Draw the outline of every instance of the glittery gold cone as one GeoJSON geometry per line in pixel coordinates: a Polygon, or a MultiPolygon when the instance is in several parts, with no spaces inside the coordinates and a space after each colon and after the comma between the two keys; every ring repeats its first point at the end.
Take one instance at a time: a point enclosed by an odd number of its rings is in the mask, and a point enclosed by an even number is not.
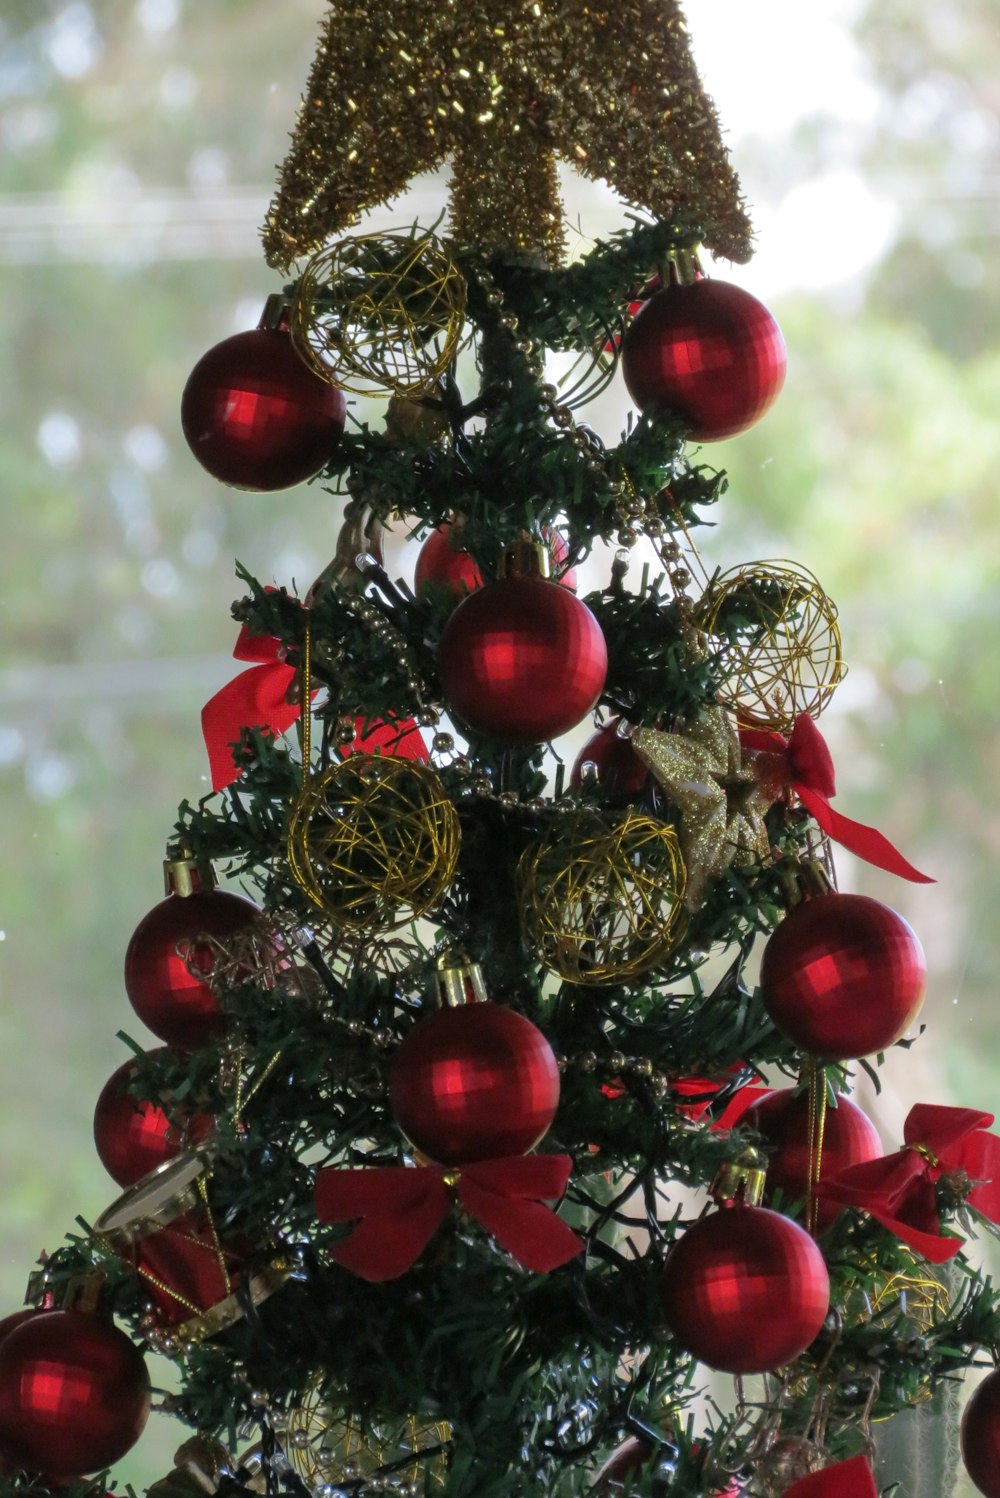
{"type": "Polygon", "coordinates": [[[698,229],[709,249],[737,261],[749,259],[751,232],[714,110],[695,69],[681,9],[675,0],[615,0],[614,5],[571,0],[395,0],[390,7],[334,0],[319,44],[302,109],[263,232],[267,260],[283,269],[403,190],[411,179],[452,159],[451,236],[461,244],[535,254],[558,264],[564,241],[555,167],[557,153],[590,178],[606,179],[626,200],[664,220],[680,219],[698,229]]]}

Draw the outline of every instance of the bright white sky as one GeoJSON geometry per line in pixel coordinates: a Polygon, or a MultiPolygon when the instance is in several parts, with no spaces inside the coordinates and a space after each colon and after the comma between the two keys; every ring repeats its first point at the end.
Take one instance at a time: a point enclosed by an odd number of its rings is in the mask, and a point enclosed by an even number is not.
{"type": "MultiPolygon", "coordinates": [[[[688,0],[684,7],[698,65],[717,107],[739,170],[741,137],[755,136],[776,141],[785,136],[798,120],[817,113],[833,116],[848,127],[845,134],[862,142],[878,110],[878,97],[868,75],[864,57],[846,30],[863,5],[861,0],[688,0]]],[[[822,177],[784,184],[781,196],[770,203],[757,198],[750,203],[758,238],[753,263],[745,269],[724,267],[726,278],[741,281],[763,297],[798,287],[814,289],[848,283],[880,255],[893,233],[893,206],[877,198],[848,160],[822,177]]]]}

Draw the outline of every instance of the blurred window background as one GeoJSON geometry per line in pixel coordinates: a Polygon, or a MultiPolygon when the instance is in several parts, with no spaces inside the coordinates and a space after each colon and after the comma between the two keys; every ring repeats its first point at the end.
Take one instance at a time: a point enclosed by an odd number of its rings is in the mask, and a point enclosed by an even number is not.
{"type": "MultiPolygon", "coordinates": [[[[6,518],[0,549],[4,649],[0,673],[0,1064],[3,1200],[0,1314],[19,1305],[32,1260],[117,1195],[91,1149],[91,1111],[102,1084],[127,1055],[116,1031],[149,1041],[123,996],[122,956],[135,924],[160,897],[160,862],[179,800],[208,792],[199,708],[233,673],[235,558],[263,580],[307,587],[333,554],[342,504],[315,485],[266,496],[221,489],[192,460],[179,434],[178,399],[191,365],[212,343],[254,324],[277,278],[264,267],[257,232],[313,55],[323,0],[6,0],[0,20],[0,466],[6,518]]],[[[909,887],[839,856],[842,883],[891,902],[921,933],[932,969],[925,1041],[891,1057],[877,1120],[890,1148],[911,1101],[958,1101],[988,1110],[1000,1104],[999,927],[1000,889],[1000,422],[1000,23],[994,0],[686,0],[697,59],[719,109],[758,229],[759,253],[747,268],[713,267],[764,299],[782,322],[791,353],[785,393],[759,428],[702,454],[732,480],[704,550],[710,564],[789,556],[811,568],[839,606],[850,675],[822,724],[837,763],[840,809],[883,829],[938,885],[909,887]]],[[[578,249],[622,221],[610,193],[566,174],[566,202],[578,249]]],[[[160,1421],[121,1470],[139,1487],[166,1472],[180,1429],[160,1421]]],[[[439,187],[427,180],[379,223],[434,222],[439,187]]],[[[593,420],[606,436],[619,431],[629,406],[619,381],[593,420]]],[[[411,570],[416,547],[400,541],[394,569],[411,570]]]]}

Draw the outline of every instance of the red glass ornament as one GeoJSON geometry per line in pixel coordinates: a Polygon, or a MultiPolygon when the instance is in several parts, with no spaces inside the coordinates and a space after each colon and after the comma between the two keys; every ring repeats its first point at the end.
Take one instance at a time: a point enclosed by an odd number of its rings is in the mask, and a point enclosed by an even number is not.
{"type": "Polygon", "coordinates": [[[764,1003],[775,1024],[806,1052],[831,1060],[856,1059],[887,1048],[903,1035],[921,1008],[926,980],[926,962],[920,942],[908,923],[892,909],[867,896],[834,893],[808,899],[791,911],[771,935],[763,952],[760,981],[764,1003]]]}
{"type": "Polygon", "coordinates": [[[206,983],[189,969],[210,975],[216,957],[209,942],[199,938],[209,937],[221,943],[260,920],[260,910],[251,900],[217,889],[200,889],[188,895],[171,894],[153,908],[139,924],[130,940],[125,959],[125,986],[130,1003],[143,1023],[163,1041],[185,1051],[211,1043],[224,1033],[226,1021],[217,997],[206,983]],[[189,944],[184,958],[177,952],[180,943],[189,944]]]}
{"type": "Polygon", "coordinates": [[[586,742],[575,760],[571,773],[571,787],[580,789],[583,767],[588,761],[595,766],[598,781],[608,796],[616,800],[631,800],[643,793],[649,771],[628,740],[619,736],[617,730],[620,719],[614,718],[595,732],[586,742]]]}
{"type": "Polygon", "coordinates": [[[962,1458],[968,1474],[976,1488],[988,1498],[1000,1498],[1000,1370],[994,1370],[975,1389],[964,1410],[960,1436],[962,1458]]]}
{"type": "MultiPolygon", "coordinates": [[[[421,547],[416,560],[414,586],[418,595],[428,584],[447,587],[460,598],[484,586],[484,579],[472,555],[459,544],[454,525],[445,523],[439,526],[428,535],[421,547]]],[[[558,531],[552,530],[545,533],[553,573],[563,563],[568,553],[566,541],[558,531]]],[[[576,569],[570,568],[556,580],[574,593],[577,585],[576,569]]]]}
{"type": "Polygon", "coordinates": [[[0,1344],[0,1449],[31,1472],[67,1478],[94,1472],[119,1460],[140,1439],[150,1407],[150,1382],[143,1356],[129,1338],[98,1314],[53,1309],[18,1325],[0,1344]]]}
{"type": "Polygon", "coordinates": [[[823,1257],[813,1238],[793,1221],[769,1209],[736,1204],[710,1214],[691,1225],[675,1243],[667,1257],[663,1278],[663,1303],[668,1326],[682,1347],[710,1368],[735,1374],[762,1373],[781,1366],[801,1354],[819,1333],[829,1308],[829,1280],[823,1257]]]}
{"type": "Polygon", "coordinates": [[[409,1033],[393,1059],[389,1079],[389,1102],[401,1129],[418,1150],[439,1164],[458,1164],[529,1152],[548,1130],[558,1105],[560,1086],[556,1057],[543,1033],[525,1017],[508,1008],[490,1003],[476,1003],[444,1008],[421,1019],[409,1033]]]}
{"type": "Polygon", "coordinates": [[[655,1473],[655,1491],[669,1492],[670,1482],[675,1472],[674,1451],[668,1444],[655,1449],[647,1439],[632,1435],[626,1439],[610,1456],[598,1471],[588,1492],[588,1498],[617,1498],[632,1491],[637,1477],[648,1466],[653,1466],[655,1473]]]}
{"type": "Polygon", "coordinates": [[[184,435],[195,457],[212,476],[231,487],[255,491],[276,491],[311,478],[331,458],[342,436],[346,415],[344,391],[317,376],[296,352],[287,325],[268,326],[269,308],[258,328],[223,340],[205,353],[192,370],[181,397],[181,422],[184,435]]]}
{"type": "Polygon", "coordinates": [[[10,1314],[0,1320],[0,1345],[5,1340],[7,1336],[19,1326],[40,1315],[47,1314],[47,1310],[38,1308],[29,1307],[10,1314]]]}
{"type": "MultiPolygon", "coordinates": [[[[646,1439],[631,1435],[616,1449],[596,1474],[592,1486],[588,1489],[587,1498],[616,1498],[632,1492],[637,1478],[646,1466],[652,1466],[655,1473],[652,1492],[668,1497],[675,1468],[671,1446],[667,1445],[656,1448],[646,1439]]],[[[734,1480],[723,1489],[714,1489],[715,1498],[739,1498],[744,1489],[734,1480]]]]}
{"type": "MultiPolygon", "coordinates": [[[[175,1110],[176,1124],[156,1101],[139,1097],[130,1089],[136,1075],[136,1061],[128,1060],[113,1073],[102,1090],[95,1107],[94,1136],[96,1151],[105,1168],[116,1183],[124,1187],[130,1186],[167,1160],[176,1156],[187,1144],[202,1142],[214,1131],[215,1117],[206,1113],[189,1114],[185,1109],[175,1110]]],[[[148,1053],[153,1056],[167,1054],[166,1047],[148,1053]]]]}
{"type": "Polygon", "coordinates": [[[450,709],[474,731],[511,743],[547,742],[574,727],[593,708],[603,688],[607,670],[607,648],[601,628],[591,611],[568,590],[540,577],[509,576],[468,596],[448,619],[439,645],[439,666],[444,694],[450,709]]]}
{"type": "Polygon", "coordinates": [[[640,410],[676,415],[686,421],[690,440],[718,440],[744,431],[762,417],[781,389],[786,372],[786,348],[778,323],[760,301],[736,285],[704,277],[687,284],[669,284],[655,294],[639,309],[622,342],[622,370],[629,394],[640,410]]]}
{"type": "MultiPolygon", "coordinates": [[[[810,1171],[809,1124],[809,1098],[807,1092],[788,1088],[766,1094],[740,1117],[740,1124],[756,1131],[773,1150],[768,1156],[765,1192],[767,1201],[780,1189],[784,1203],[806,1200],[810,1171]]],[[[865,1113],[845,1095],[839,1095],[837,1108],[827,1107],[824,1115],[819,1177],[820,1182],[847,1166],[878,1158],[883,1152],[879,1134],[865,1113]]],[[[820,1200],[816,1204],[816,1231],[821,1232],[835,1220],[841,1209],[838,1205],[820,1200]]]]}

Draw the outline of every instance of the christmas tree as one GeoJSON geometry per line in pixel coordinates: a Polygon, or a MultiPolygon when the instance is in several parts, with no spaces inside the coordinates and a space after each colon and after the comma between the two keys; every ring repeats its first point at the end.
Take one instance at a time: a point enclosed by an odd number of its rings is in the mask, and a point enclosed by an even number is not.
{"type": "MultiPolygon", "coordinates": [[[[1000,1148],[989,1113],[915,1101],[900,1149],[889,1151],[850,1094],[855,1076],[913,1031],[926,975],[918,937],[886,904],[836,890],[833,843],[909,880],[925,878],[883,837],[834,808],[835,772],[816,722],[843,676],[836,608],[805,567],[769,560],[710,575],[696,542],[726,484],[701,447],[757,422],[780,391],[786,356],[777,323],[754,297],[706,271],[706,251],[745,260],[751,229],[673,0],[440,7],[409,0],[384,13],[334,4],[263,237],[270,264],[292,279],[269,300],[259,327],[215,345],[193,369],[181,415],[192,452],[223,484],[271,492],[311,477],[342,499],[335,558],[304,596],[241,574],[239,674],[203,712],[214,794],[182,807],[168,840],[166,897],[139,922],[124,959],[127,999],[163,1045],[125,1061],[97,1100],[96,1149],[121,1192],[32,1274],[27,1307],[0,1321],[0,1467],[5,1493],[97,1494],[144,1429],[151,1399],[144,1347],[175,1359],[180,1389],[160,1402],[190,1428],[159,1498],[208,1493],[548,1498],[570,1494],[869,1498],[895,1480],[877,1461],[877,1422],[938,1397],[1000,1337],[998,1298],[963,1250],[976,1222],[1000,1220],[1000,1148]],[[619,233],[567,264],[556,156],[613,185],[636,209],[619,233]],[[452,172],[449,221],[379,235],[357,232],[358,217],[446,159],[452,172]],[[637,413],[616,444],[585,423],[584,408],[613,378],[625,379],[637,413]],[[413,590],[385,571],[383,531],[395,524],[418,552],[413,590]],[[347,421],[350,392],[388,397],[378,422],[347,421]],[[603,586],[581,599],[575,569],[589,558],[605,569],[603,586]],[[594,715],[593,733],[567,767],[559,741],[594,715]],[[736,1379],[730,1405],[703,1398],[711,1371],[736,1379]]],[[[991,1374],[967,1404],[962,1452],[980,1491],[1000,1494],[1000,1375],[991,1374]]]]}

